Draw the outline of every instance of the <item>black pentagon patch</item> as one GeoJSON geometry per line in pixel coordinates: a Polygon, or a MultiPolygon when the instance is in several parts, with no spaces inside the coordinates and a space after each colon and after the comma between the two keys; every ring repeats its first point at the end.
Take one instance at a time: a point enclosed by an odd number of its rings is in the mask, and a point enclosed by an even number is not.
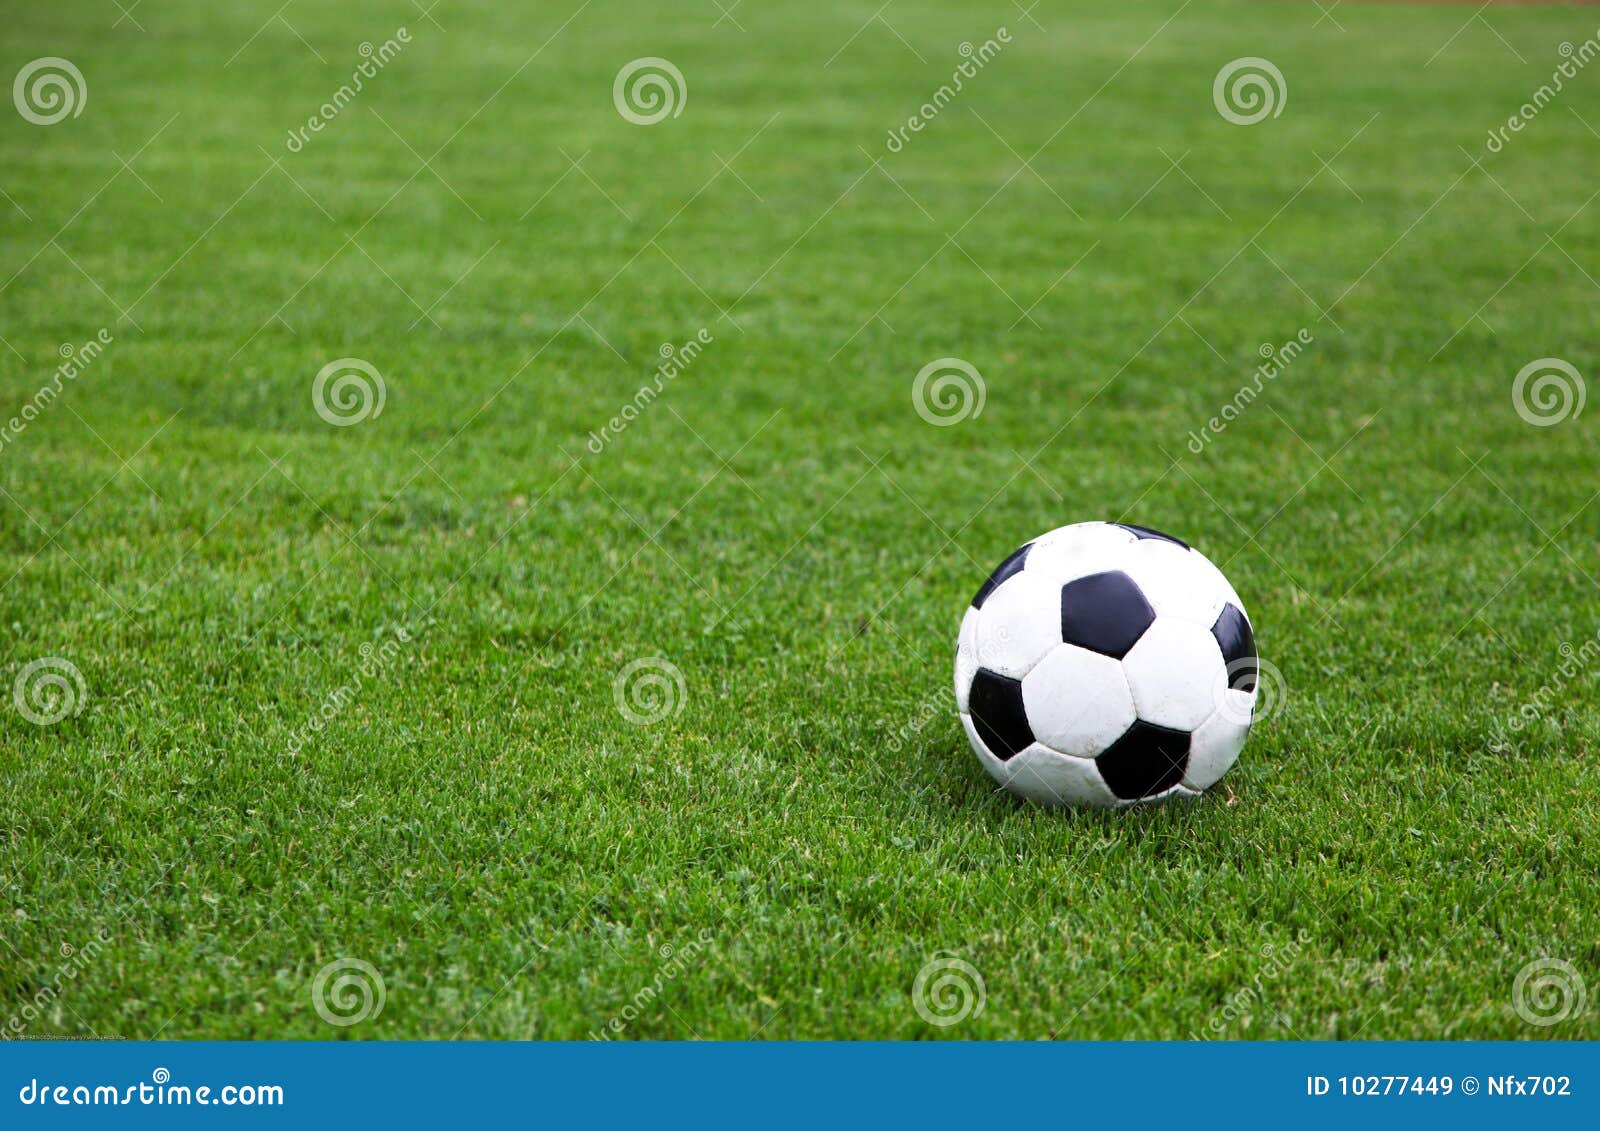
{"type": "Polygon", "coordinates": [[[969,695],[969,710],[974,726],[986,748],[999,760],[1005,761],[1030,745],[1035,741],[1024,708],[1021,681],[980,668],[974,678],[969,695]]]}
{"type": "Polygon", "coordinates": [[[1062,635],[1065,642],[1119,659],[1126,654],[1155,619],[1154,611],[1134,581],[1119,570],[1085,576],[1063,585],[1061,597],[1062,635]]]}
{"type": "Polygon", "coordinates": [[[1000,584],[1022,570],[1033,543],[1030,542],[1011,554],[993,572],[980,588],[972,602],[973,608],[981,608],[987,599],[1000,584]]]}
{"type": "Polygon", "coordinates": [[[1141,525],[1125,523],[1111,523],[1115,525],[1129,531],[1141,539],[1158,540],[1169,542],[1186,549],[1192,548],[1187,543],[1171,535],[1141,525]]]}
{"type": "Polygon", "coordinates": [[[1211,630],[1218,643],[1227,666],[1231,687],[1237,691],[1252,692],[1256,689],[1258,673],[1257,655],[1250,624],[1241,610],[1230,602],[1226,606],[1211,630]]]}
{"type": "Polygon", "coordinates": [[[1116,797],[1122,800],[1134,800],[1162,793],[1180,782],[1185,772],[1190,744],[1190,733],[1158,726],[1138,720],[1119,739],[1099,755],[1096,761],[1102,776],[1116,797]]]}

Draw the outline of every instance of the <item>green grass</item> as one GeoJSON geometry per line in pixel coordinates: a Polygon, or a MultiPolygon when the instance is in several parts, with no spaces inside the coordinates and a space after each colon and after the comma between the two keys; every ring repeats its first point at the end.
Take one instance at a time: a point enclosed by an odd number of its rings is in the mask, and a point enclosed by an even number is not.
{"type": "Polygon", "coordinates": [[[1534,957],[1564,958],[1600,993],[1595,873],[1597,672],[1559,650],[1594,638],[1598,620],[1593,412],[1545,429],[1512,409],[1512,376],[1546,355],[1594,372],[1600,74],[1586,71],[1497,156],[1483,142],[1596,27],[1592,9],[1471,8],[1340,4],[1331,23],[1300,3],[1040,4],[930,4],[858,2],[798,7],[749,0],[719,24],[716,5],[441,3],[430,20],[403,2],[275,5],[144,4],[137,27],[98,1],[27,6],[6,16],[2,79],[39,55],[71,58],[90,90],[82,115],[45,128],[0,115],[0,417],[15,413],[74,345],[106,328],[113,344],[1,453],[0,1026],[41,1000],[29,1036],[584,1038],[643,996],[626,1038],[1600,1037],[1600,1007],[1542,1029],[1513,1011],[1513,979],[1534,957]],[[1203,801],[1125,813],[1046,813],[999,794],[967,748],[948,692],[959,615],[992,564],[1044,528],[1119,516],[1181,533],[1226,568],[1290,694],[1203,801]],[[1238,55],[1269,57],[1289,84],[1282,116],[1239,128],[1212,107],[1212,76],[1238,55]],[[988,387],[981,417],[933,429],[912,410],[912,376],[947,354],[977,365],[988,387]],[[612,77],[636,56],[668,57],[689,84],[681,116],[639,128],[612,108],[612,77]],[[918,969],[948,951],[982,971],[986,1008],[950,1029],[924,1023],[910,1000],[918,969]],[[336,429],[312,411],[312,377],[339,356],[365,358],[386,378],[382,415],[336,429]],[[387,988],[381,1015],[332,1028],[313,1009],[313,977],[340,956],[372,963],[387,988]],[[40,657],[68,659],[85,682],[80,714],[37,727],[13,708],[11,681],[40,657]],[[1200,456],[1185,441],[1250,379],[1260,347],[1305,328],[1314,344],[1200,456]],[[627,663],[659,655],[682,671],[681,711],[645,728],[618,713],[612,683],[627,663]],[[705,329],[714,341],[601,455],[584,446],[677,344],[705,329]],[[284,141],[401,24],[413,40],[302,153],[284,141]],[[1014,40],[899,154],[884,141],[1001,24],[1014,40]],[[303,742],[295,734],[402,627],[413,637],[303,742]],[[1506,720],[1548,684],[1543,720],[1514,732],[1506,720]]]}

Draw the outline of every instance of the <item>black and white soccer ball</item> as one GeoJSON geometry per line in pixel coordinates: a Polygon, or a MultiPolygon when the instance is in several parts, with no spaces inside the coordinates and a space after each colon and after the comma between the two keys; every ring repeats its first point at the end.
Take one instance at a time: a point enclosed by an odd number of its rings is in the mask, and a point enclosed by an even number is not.
{"type": "Polygon", "coordinates": [[[1012,553],[981,586],[961,624],[955,667],[955,689],[962,721],[972,747],[988,772],[1012,793],[1048,805],[1116,806],[1198,794],[1221,778],[1236,759],[1248,735],[1256,701],[1258,666],[1252,628],[1239,597],[1217,567],[1181,540],[1141,526],[1089,521],[1052,530],[1012,553]]]}

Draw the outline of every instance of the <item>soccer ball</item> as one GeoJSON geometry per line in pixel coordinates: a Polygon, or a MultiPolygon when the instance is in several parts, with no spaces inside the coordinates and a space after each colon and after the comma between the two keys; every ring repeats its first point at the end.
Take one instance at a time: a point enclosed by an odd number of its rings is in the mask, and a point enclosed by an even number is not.
{"type": "Polygon", "coordinates": [[[1119,806],[1177,796],[1195,796],[1218,780],[1234,762],[1248,735],[1257,693],[1257,660],[1252,630],[1241,600],[1216,566],[1184,542],[1155,530],[1124,523],[1086,522],[1052,530],[1014,552],[983,583],[962,620],[955,666],[955,688],[961,719],[972,747],[988,772],[1013,794],[1047,805],[1119,806]]]}

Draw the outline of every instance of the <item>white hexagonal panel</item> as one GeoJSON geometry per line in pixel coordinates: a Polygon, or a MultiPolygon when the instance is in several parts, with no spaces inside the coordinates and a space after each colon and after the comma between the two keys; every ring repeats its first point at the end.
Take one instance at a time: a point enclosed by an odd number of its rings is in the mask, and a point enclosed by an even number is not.
{"type": "Polygon", "coordinates": [[[1119,660],[1064,643],[1056,645],[1022,680],[1023,703],[1036,741],[1056,752],[1092,759],[1122,735],[1135,720],[1137,710],[1119,660]]]}
{"type": "Polygon", "coordinates": [[[1229,581],[1219,568],[1204,555],[1196,551],[1192,551],[1195,561],[1195,567],[1199,573],[1206,575],[1209,579],[1208,586],[1221,594],[1224,601],[1231,602],[1243,612],[1248,620],[1248,611],[1229,581]]]}
{"type": "Polygon", "coordinates": [[[1118,800],[1117,804],[1119,808],[1125,808],[1137,805],[1145,805],[1158,803],[1177,798],[1193,798],[1201,795],[1201,791],[1187,788],[1181,782],[1169,789],[1151,796],[1132,800],[1118,800]]]}
{"type": "Polygon", "coordinates": [[[1134,580],[1158,615],[1192,621],[1209,629],[1221,612],[1230,592],[1222,582],[1220,573],[1196,552],[1171,542],[1145,538],[1132,548],[1122,568],[1134,580]]]}
{"type": "Polygon", "coordinates": [[[1086,575],[1120,568],[1138,540],[1128,530],[1103,522],[1088,522],[1062,527],[1051,531],[1037,539],[1028,559],[1027,569],[1041,575],[1049,575],[1061,584],[1086,575]]]}
{"type": "Polygon", "coordinates": [[[1081,805],[1104,807],[1117,804],[1117,800],[1101,777],[1093,760],[1065,755],[1035,743],[1004,763],[995,763],[989,767],[991,773],[1011,793],[1046,806],[1081,805]]]}
{"type": "Polygon", "coordinates": [[[1220,648],[1208,628],[1189,620],[1159,617],[1122,660],[1123,670],[1139,717],[1149,723],[1180,730],[1194,730],[1219,707],[1214,694],[1219,672],[1225,669],[1220,648]]]}
{"type": "Polygon", "coordinates": [[[1261,688],[1259,676],[1256,685],[1247,691],[1234,686],[1241,680],[1243,673],[1238,670],[1230,671],[1225,668],[1214,675],[1212,689],[1212,700],[1218,714],[1237,726],[1249,727],[1253,720],[1257,698],[1261,688]]]}
{"type": "Polygon", "coordinates": [[[978,611],[974,635],[974,657],[976,665],[1019,680],[1053,647],[1061,642],[1060,586],[1033,572],[1030,552],[1029,568],[1003,582],[988,598],[978,611]]]}
{"type": "Polygon", "coordinates": [[[961,622],[954,668],[955,692],[959,713],[966,714],[968,710],[968,699],[972,681],[978,667],[976,634],[979,611],[969,606],[966,611],[961,622]]]}
{"type": "Polygon", "coordinates": [[[1227,711],[1218,710],[1192,733],[1190,754],[1183,782],[1188,787],[1199,790],[1208,788],[1221,778],[1236,760],[1248,736],[1250,727],[1248,722],[1241,722],[1227,711]]]}

